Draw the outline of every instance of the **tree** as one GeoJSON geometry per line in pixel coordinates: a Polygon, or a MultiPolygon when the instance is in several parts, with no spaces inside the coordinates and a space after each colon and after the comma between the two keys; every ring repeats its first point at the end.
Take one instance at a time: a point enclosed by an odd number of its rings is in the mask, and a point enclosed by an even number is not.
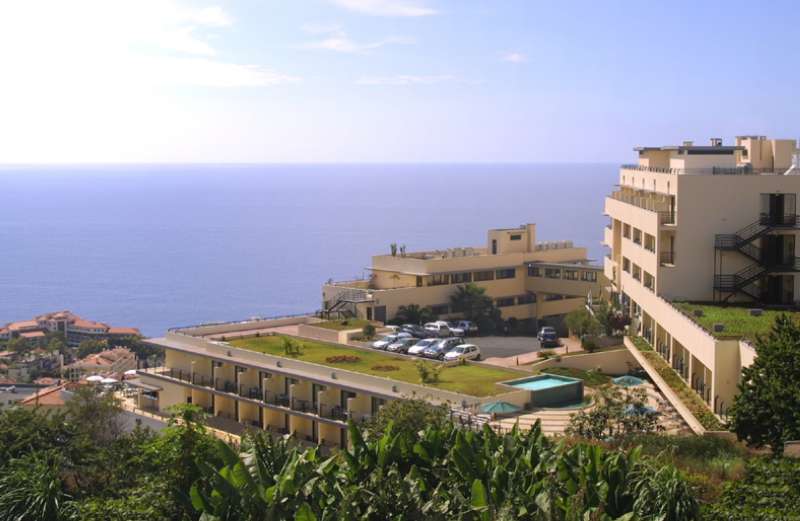
{"type": "Polygon", "coordinates": [[[66,416],[69,421],[79,426],[84,433],[96,444],[105,444],[120,437],[124,429],[121,402],[112,392],[106,392],[95,386],[80,386],[75,390],[73,395],[66,403],[66,416]]]}
{"type": "Polygon", "coordinates": [[[473,283],[458,286],[450,298],[451,308],[454,313],[459,313],[463,315],[464,319],[472,321],[476,323],[481,333],[485,334],[494,332],[501,320],[501,315],[494,302],[485,292],[485,288],[478,286],[473,283]]]}
{"type": "Polygon", "coordinates": [[[104,339],[87,339],[80,342],[77,351],[78,358],[84,358],[92,354],[98,353],[108,349],[108,342],[104,339]]]}
{"type": "Polygon", "coordinates": [[[394,322],[398,324],[423,324],[435,320],[435,316],[432,312],[430,307],[426,306],[420,306],[416,304],[410,304],[408,305],[400,306],[395,316],[394,322]]]}
{"type": "Polygon", "coordinates": [[[27,520],[48,521],[56,521],[69,520],[72,516],[67,492],[60,476],[60,455],[55,451],[44,451],[29,454],[19,459],[14,460],[7,466],[3,468],[0,474],[0,521],[23,521],[27,520]]]}
{"type": "Polygon", "coordinates": [[[366,430],[372,436],[382,436],[391,422],[394,432],[407,432],[415,435],[429,427],[440,428],[449,421],[449,409],[445,404],[434,405],[424,400],[418,399],[402,399],[390,401],[382,407],[375,416],[370,419],[366,425],[366,430]]]}
{"type": "Polygon", "coordinates": [[[601,329],[601,325],[584,306],[568,313],[565,318],[565,322],[572,334],[580,338],[586,335],[595,335],[599,333],[601,329]]]}
{"type": "Polygon", "coordinates": [[[739,439],[754,447],[770,446],[773,452],[777,454],[781,452],[786,441],[800,439],[800,364],[800,328],[788,315],[782,314],[777,317],[769,333],[757,339],[755,343],[756,358],[750,366],[743,369],[737,395],[730,410],[731,428],[739,439]]]}
{"type": "Polygon", "coordinates": [[[647,394],[643,389],[633,388],[622,391],[618,387],[607,386],[602,388],[594,395],[597,402],[596,406],[586,411],[582,411],[572,416],[569,425],[566,430],[567,434],[593,440],[624,439],[631,436],[654,433],[664,429],[658,424],[659,414],[647,407],[647,394]]]}
{"type": "Polygon", "coordinates": [[[22,337],[17,337],[10,339],[7,343],[6,348],[11,351],[18,355],[23,355],[31,350],[33,346],[26,339],[22,337]]]}

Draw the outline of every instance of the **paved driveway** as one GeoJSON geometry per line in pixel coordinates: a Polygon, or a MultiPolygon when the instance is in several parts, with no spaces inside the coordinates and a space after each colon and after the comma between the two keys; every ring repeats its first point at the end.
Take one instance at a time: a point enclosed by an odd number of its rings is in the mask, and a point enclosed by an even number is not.
{"type": "Polygon", "coordinates": [[[471,337],[466,340],[477,345],[481,348],[483,358],[508,357],[539,351],[541,346],[538,340],[534,337],[496,336],[486,336],[482,337],[471,337]]]}

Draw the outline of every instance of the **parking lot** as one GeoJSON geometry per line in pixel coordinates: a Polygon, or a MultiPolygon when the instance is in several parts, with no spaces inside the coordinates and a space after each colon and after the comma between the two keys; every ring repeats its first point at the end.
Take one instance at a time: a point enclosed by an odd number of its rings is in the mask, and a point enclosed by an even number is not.
{"type": "Polygon", "coordinates": [[[497,357],[509,357],[539,351],[541,347],[539,341],[534,337],[508,336],[485,336],[481,337],[468,337],[467,342],[478,345],[481,349],[483,359],[497,357]]]}

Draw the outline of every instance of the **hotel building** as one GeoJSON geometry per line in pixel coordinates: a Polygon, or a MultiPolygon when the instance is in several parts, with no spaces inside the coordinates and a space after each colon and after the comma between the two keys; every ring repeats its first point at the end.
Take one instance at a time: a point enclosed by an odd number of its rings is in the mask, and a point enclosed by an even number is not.
{"type": "Polygon", "coordinates": [[[494,299],[504,318],[533,319],[537,322],[557,324],[563,315],[583,305],[589,292],[598,296],[602,287],[602,267],[589,265],[585,248],[574,247],[571,241],[536,243],[536,224],[527,224],[518,228],[489,230],[486,248],[457,248],[407,253],[402,249],[391,254],[372,257],[369,279],[327,283],[322,287],[323,312],[385,322],[394,318],[401,306],[412,304],[430,307],[434,314],[442,318],[459,316],[450,306],[450,297],[458,285],[473,283],[486,289],[486,294],[494,299]]]}
{"type": "MultiPolygon", "coordinates": [[[[148,343],[164,349],[165,357],[162,367],[137,370],[138,378],[127,382],[138,389],[138,408],[167,413],[173,405],[188,403],[200,406],[209,414],[209,426],[232,433],[239,433],[246,427],[296,435],[298,440],[330,447],[346,446],[348,420],[360,422],[370,418],[388,401],[401,398],[419,398],[435,403],[447,403],[459,410],[475,410],[483,401],[500,399],[523,406],[531,394],[499,383],[531,374],[510,369],[469,365],[457,367],[457,371],[479,371],[498,383],[492,396],[461,393],[393,378],[391,371],[382,376],[348,369],[348,365],[320,360],[313,362],[287,356],[281,351],[264,352],[241,339],[260,340],[274,332],[285,332],[287,328],[313,323],[314,317],[295,318],[255,320],[225,324],[199,326],[169,331],[163,338],[146,339],[148,343]]],[[[409,357],[344,346],[330,345],[349,355],[364,353],[371,357],[380,356],[383,366],[413,364],[409,357]]]]}
{"type": "Polygon", "coordinates": [[[724,412],[733,400],[742,367],[751,364],[755,353],[747,342],[712,336],[674,306],[673,302],[751,303],[755,306],[793,306],[800,298],[800,278],[795,276],[800,266],[796,253],[798,227],[797,200],[800,184],[796,161],[796,141],[787,139],[770,139],[760,136],[737,137],[734,145],[724,145],[720,139],[712,139],[710,144],[702,146],[688,142],[675,146],[637,148],[639,163],[620,167],[618,189],[605,199],[605,213],[611,218],[603,238],[610,251],[604,261],[604,272],[610,283],[609,289],[633,318],[632,328],[651,344],[715,412],[724,412]]]}

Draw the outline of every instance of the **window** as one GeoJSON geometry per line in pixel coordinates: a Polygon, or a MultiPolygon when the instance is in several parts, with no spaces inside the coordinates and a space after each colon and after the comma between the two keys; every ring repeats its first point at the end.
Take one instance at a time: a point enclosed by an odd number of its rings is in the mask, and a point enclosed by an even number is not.
{"type": "Polygon", "coordinates": [[[443,304],[439,305],[434,305],[430,306],[430,307],[432,314],[437,315],[441,315],[449,313],[449,305],[447,304],[443,304]]]}
{"type": "Polygon", "coordinates": [[[372,396],[371,399],[371,413],[374,417],[380,410],[380,408],[384,406],[387,400],[380,398],[372,396]]]}
{"type": "Polygon", "coordinates": [[[539,267],[537,266],[529,265],[528,268],[528,276],[533,277],[540,277],[541,275],[541,271],[539,267]]]}
{"type": "Polygon", "coordinates": [[[630,261],[627,257],[623,257],[623,271],[630,273],[630,261]]]}
{"type": "Polygon", "coordinates": [[[643,283],[645,287],[651,291],[654,291],[654,285],[655,283],[654,278],[650,273],[646,272],[644,272],[644,278],[643,283]]]}
{"type": "Polygon", "coordinates": [[[430,286],[444,285],[449,284],[449,274],[435,274],[430,276],[429,283],[430,286]]]}
{"type": "Polygon", "coordinates": [[[473,272],[473,279],[475,282],[486,281],[494,280],[494,271],[481,271],[479,272],[473,272]]]}
{"type": "Polygon", "coordinates": [[[641,274],[642,270],[641,269],[638,265],[634,264],[633,263],[632,270],[632,274],[635,279],[641,282],[641,274]]]}
{"type": "Polygon", "coordinates": [[[644,236],[644,248],[651,252],[655,252],[655,237],[649,234],[645,233],[644,236]]]}
{"type": "Polygon", "coordinates": [[[561,269],[559,268],[545,268],[545,277],[550,278],[556,279],[560,279],[561,277],[561,269]]]}
{"type": "Polygon", "coordinates": [[[457,273],[451,274],[451,283],[453,284],[468,283],[472,281],[472,272],[464,272],[462,273],[457,273]]]}
{"type": "Polygon", "coordinates": [[[578,280],[578,271],[576,270],[569,269],[565,269],[563,278],[566,280],[578,280]]]}
{"type": "Polygon", "coordinates": [[[416,286],[418,287],[422,287],[423,285],[423,277],[421,276],[416,276],[416,286]]]}
{"type": "Polygon", "coordinates": [[[546,295],[545,296],[545,301],[550,301],[563,300],[564,296],[559,294],[548,294],[546,295]]]}
{"type": "Polygon", "coordinates": [[[526,293],[528,294],[522,295],[517,297],[517,301],[518,305],[522,305],[535,303],[536,301],[536,294],[532,293],[526,293]]]}
{"type": "Polygon", "coordinates": [[[585,271],[581,272],[581,280],[591,282],[596,282],[597,280],[597,272],[593,271],[585,271]]]}
{"type": "Polygon", "coordinates": [[[642,243],[642,231],[637,228],[634,228],[633,231],[633,239],[632,239],[635,244],[641,245],[642,243]]]}
{"type": "Polygon", "coordinates": [[[631,237],[631,226],[628,224],[623,224],[623,236],[626,238],[630,239],[631,237]]]}
{"type": "Polygon", "coordinates": [[[500,269],[496,270],[496,279],[508,279],[515,278],[516,271],[513,267],[509,269],[500,269]]]}
{"type": "Polygon", "coordinates": [[[505,297],[503,298],[498,298],[496,301],[496,305],[499,307],[507,307],[515,305],[515,298],[513,297],[505,297]]]}
{"type": "Polygon", "coordinates": [[[519,234],[514,234],[509,236],[511,241],[516,241],[521,240],[522,236],[519,234]]]}

